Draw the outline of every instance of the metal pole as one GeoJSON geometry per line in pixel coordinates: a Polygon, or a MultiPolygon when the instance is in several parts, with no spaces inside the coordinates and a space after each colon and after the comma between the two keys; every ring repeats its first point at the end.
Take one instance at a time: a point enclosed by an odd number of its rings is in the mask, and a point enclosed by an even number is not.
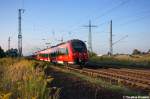
{"type": "Polygon", "coordinates": [[[89,42],[88,40],[89,45],[89,49],[92,53],[93,52],[92,49],[92,40],[91,27],[91,20],[89,20],[89,42]]]}
{"type": "Polygon", "coordinates": [[[10,37],[9,35],[8,42],[8,50],[10,50],[10,37]]]}
{"type": "Polygon", "coordinates": [[[91,22],[91,20],[89,20],[89,25],[85,25],[84,27],[88,27],[89,29],[88,44],[88,48],[90,52],[93,52],[92,45],[92,29],[91,31],[92,27],[98,27],[96,25],[92,25],[91,22]]]}
{"type": "Polygon", "coordinates": [[[18,52],[19,56],[22,56],[22,38],[21,25],[21,15],[23,11],[24,13],[24,9],[19,9],[18,12],[18,52]]]}
{"type": "Polygon", "coordinates": [[[113,55],[113,50],[112,37],[112,19],[110,22],[110,56],[113,55]]]}

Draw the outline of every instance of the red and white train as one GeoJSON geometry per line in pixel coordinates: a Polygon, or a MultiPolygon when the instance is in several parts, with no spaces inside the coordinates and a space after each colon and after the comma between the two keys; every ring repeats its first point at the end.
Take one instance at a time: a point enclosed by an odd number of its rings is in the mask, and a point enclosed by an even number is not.
{"type": "Polygon", "coordinates": [[[72,39],[74,40],[70,40],[66,42],[61,43],[55,46],[45,49],[41,51],[36,52],[36,58],[37,60],[48,61],[54,63],[72,64],[77,64],[81,65],[85,64],[88,60],[88,52],[86,46],[86,45],[83,41],[76,39],[72,39]]]}

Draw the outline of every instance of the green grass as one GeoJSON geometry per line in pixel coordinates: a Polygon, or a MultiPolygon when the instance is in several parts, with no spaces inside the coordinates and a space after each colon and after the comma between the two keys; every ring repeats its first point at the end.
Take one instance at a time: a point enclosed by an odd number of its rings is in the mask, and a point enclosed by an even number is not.
{"type": "Polygon", "coordinates": [[[47,78],[44,73],[44,69],[46,69],[48,65],[46,62],[42,62],[33,60],[29,60],[22,58],[23,59],[11,58],[2,58],[4,59],[0,59],[0,78],[1,76],[0,83],[0,99],[2,98],[11,99],[18,99],[16,98],[25,99],[47,99],[50,97],[49,94],[51,90],[51,88],[47,88],[47,83],[49,83],[54,79],[50,77],[49,76],[47,80],[46,78],[47,78]]]}
{"type": "Polygon", "coordinates": [[[99,56],[101,57],[97,56],[91,57],[90,60],[91,62],[95,62],[97,63],[105,66],[106,65],[109,67],[114,66],[112,67],[117,67],[132,68],[150,68],[150,56],[146,55],[148,56],[139,56],[135,55],[125,56],[121,56],[117,55],[119,56],[110,56],[112,57],[108,56],[99,56]]]}

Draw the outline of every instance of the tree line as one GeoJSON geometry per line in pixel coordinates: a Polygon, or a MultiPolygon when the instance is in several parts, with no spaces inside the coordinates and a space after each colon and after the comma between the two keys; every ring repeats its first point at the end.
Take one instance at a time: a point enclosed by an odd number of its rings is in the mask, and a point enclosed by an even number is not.
{"type": "Polygon", "coordinates": [[[17,57],[18,55],[18,51],[19,50],[15,49],[12,48],[6,51],[3,50],[5,49],[2,49],[1,45],[0,47],[0,58],[7,57],[17,57]]]}
{"type": "Polygon", "coordinates": [[[142,54],[149,54],[150,52],[150,48],[147,52],[143,52],[137,49],[134,49],[132,53],[133,55],[142,54]]]}

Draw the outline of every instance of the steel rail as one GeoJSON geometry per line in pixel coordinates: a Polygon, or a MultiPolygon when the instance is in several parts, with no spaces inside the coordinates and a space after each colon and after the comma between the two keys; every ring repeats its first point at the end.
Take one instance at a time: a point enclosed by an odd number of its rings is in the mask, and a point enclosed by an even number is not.
{"type": "MultiPolygon", "coordinates": [[[[63,71],[67,69],[67,70],[76,72],[89,76],[96,78],[99,78],[105,81],[107,81],[111,83],[111,84],[122,85],[137,89],[147,91],[149,92],[150,90],[150,80],[148,79],[144,79],[139,76],[135,76],[135,78],[132,74],[132,77],[130,74],[126,75],[125,73],[127,72],[121,73],[118,73],[120,69],[116,69],[115,71],[110,71],[109,68],[107,72],[105,69],[99,70],[101,69],[96,70],[84,68],[83,69],[79,69],[71,67],[63,67],[65,68],[53,67],[62,71],[63,71]]],[[[131,72],[128,72],[128,74],[129,73],[131,72]]]]}

